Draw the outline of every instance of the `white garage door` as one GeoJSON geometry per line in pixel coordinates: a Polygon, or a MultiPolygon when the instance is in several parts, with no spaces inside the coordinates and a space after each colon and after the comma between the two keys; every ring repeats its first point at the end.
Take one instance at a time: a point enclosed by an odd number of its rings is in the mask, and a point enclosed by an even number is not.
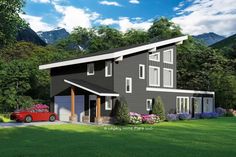
{"type": "MultiPolygon", "coordinates": [[[[69,118],[71,114],[71,97],[69,96],[55,96],[54,101],[54,112],[58,114],[60,122],[61,121],[69,121],[69,118]]],[[[82,117],[84,113],[84,96],[82,95],[77,95],[75,98],[75,112],[78,116],[78,121],[80,122],[82,121],[82,117]]]]}

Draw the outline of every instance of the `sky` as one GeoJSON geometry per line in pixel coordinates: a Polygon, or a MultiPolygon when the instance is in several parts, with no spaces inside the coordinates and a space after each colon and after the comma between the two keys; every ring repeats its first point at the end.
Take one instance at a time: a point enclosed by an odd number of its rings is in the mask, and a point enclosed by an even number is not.
{"type": "Polygon", "coordinates": [[[130,29],[138,29],[147,30],[151,25],[154,19],[165,17],[177,24],[182,28],[183,33],[187,34],[196,35],[204,33],[213,32],[225,36],[229,36],[236,33],[236,0],[161,0],[26,0],[26,3],[24,7],[24,13],[19,15],[26,20],[34,31],[48,31],[58,27],[65,28],[68,32],[72,32],[75,27],[80,26],[86,28],[90,28],[94,26],[104,25],[108,25],[117,29],[123,32],[125,32],[130,29]]]}

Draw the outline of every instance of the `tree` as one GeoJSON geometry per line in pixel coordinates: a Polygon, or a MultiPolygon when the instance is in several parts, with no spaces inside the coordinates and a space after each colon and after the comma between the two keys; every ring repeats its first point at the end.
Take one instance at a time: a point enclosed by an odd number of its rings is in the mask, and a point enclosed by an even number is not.
{"type": "Polygon", "coordinates": [[[5,47],[3,46],[9,45],[15,42],[16,40],[16,36],[19,30],[25,27],[26,25],[26,23],[20,18],[19,13],[22,13],[22,8],[24,4],[24,0],[10,0],[12,1],[6,0],[1,0],[0,3],[0,22],[1,20],[0,29],[0,48],[5,47]]]}
{"type": "Polygon", "coordinates": [[[155,114],[159,116],[161,120],[165,120],[165,111],[164,104],[160,96],[158,96],[155,100],[153,105],[152,108],[152,114],[155,114]]]}
{"type": "Polygon", "coordinates": [[[121,98],[120,100],[116,100],[115,107],[115,119],[118,124],[122,124],[123,125],[129,123],[129,114],[127,102],[123,99],[125,98],[121,98]]]}
{"type": "Polygon", "coordinates": [[[129,46],[127,45],[137,44],[144,43],[149,41],[149,37],[147,32],[145,31],[132,29],[128,31],[123,35],[124,37],[124,39],[125,45],[129,46]]]}

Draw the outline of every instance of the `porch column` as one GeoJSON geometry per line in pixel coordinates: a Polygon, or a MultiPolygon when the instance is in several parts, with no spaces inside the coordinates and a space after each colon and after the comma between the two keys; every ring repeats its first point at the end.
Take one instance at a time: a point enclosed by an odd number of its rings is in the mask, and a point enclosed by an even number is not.
{"type": "Polygon", "coordinates": [[[95,119],[96,123],[101,123],[101,97],[99,96],[97,96],[96,103],[96,108],[97,108],[96,112],[97,110],[96,115],[96,121],[95,119]]]}
{"type": "Polygon", "coordinates": [[[77,122],[77,115],[75,113],[75,93],[76,87],[75,86],[71,86],[71,112],[70,121],[73,122],[77,122]]]}

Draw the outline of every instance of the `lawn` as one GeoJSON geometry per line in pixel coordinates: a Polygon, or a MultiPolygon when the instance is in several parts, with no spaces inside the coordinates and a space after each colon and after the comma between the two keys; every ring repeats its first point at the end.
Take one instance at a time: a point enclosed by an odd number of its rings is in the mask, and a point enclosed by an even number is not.
{"type": "Polygon", "coordinates": [[[235,157],[236,155],[236,118],[220,118],[216,119],[183,121],[173,122],[165,122],[154,125],[146,125],[122,127],[112,126],[89,126],[73,124],[57,125],[34,127],[10,128],[0,128],[0,139],[1,143],[0,148],[0,156],[3,157],[13,156],[18,157],[38,157],[67,157],[74,156],[78,157],[87,156],[98,156],[105,157],[109,156],[116,157],[130,157],[135,156],[139,157],[148,156],[173,157],[235,157]]]}

